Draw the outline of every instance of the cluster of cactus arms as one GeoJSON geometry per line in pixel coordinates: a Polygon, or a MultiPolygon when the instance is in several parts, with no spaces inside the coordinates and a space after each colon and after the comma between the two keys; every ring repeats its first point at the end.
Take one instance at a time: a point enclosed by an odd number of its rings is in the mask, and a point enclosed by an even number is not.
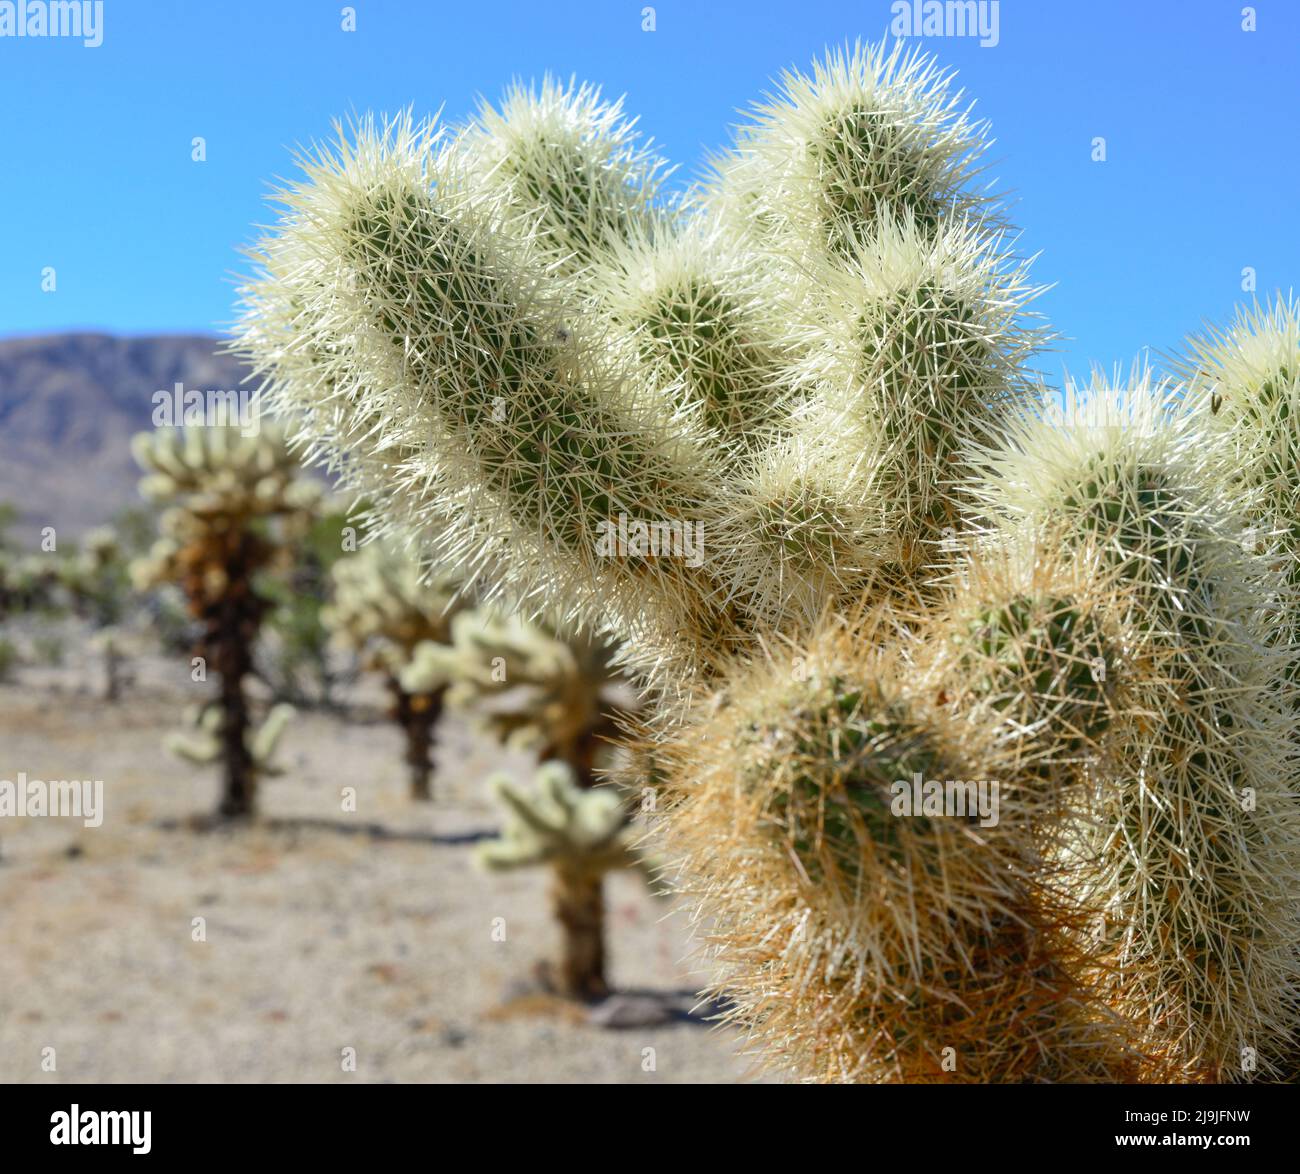
{"type": "Polygon", "coordinates": [[[562,636],[544,622],[531,622],[484,607],[463,612],[452,622],[450,645],[424,644],[417,651],[404,681],[416,683],[423,678],[451,680],[448,703],[466,712],[507,747],[534,753],[541,762],[558,761],[568,765],[579,787],[593,787],[601,759],[619,729],[616,715],[632,713],[638,704],[634,689],[615,665],[617,650],[610,642],[573,629],[562,636]]]}
{"type": "Polygon", "coordinates": [[[607,873],[624,869],[639,871],[650,881],[652,868],[634,846],[628,808],[617,787],[581,787],[565,762],[546,762],[539,768],[531,791],[521,791],[506,778],[496,780],[493,788],[507,812],[507,823],[500,838],[481,845],[476,856],[484,867],[497,871],[545,865],[552,869],[551,899],[554,916],[560,928],[562,948],[558,961],[548,969],[547,982],[556,992],[570,998],[591,999],[607,994],[603,882],[607,873]]]}
{"type": "Polygon", "coordinates": [[[1300,807],[1295,736],[1300,399],[1299,308],[1283,299],[1190,346],[1183,367],[1048,391],[1026,366],[1049,335],[1030,306],[1037,292],[1011,241],[1004,202],[980,186],[988,137],[933,62],[898,47],[832,51],[809,75],[789,74],[684,198],[664,195],[663,166],[618,109],[585,87],[522,88],[460,128],[364,120],[305,162],[245,291],[240,339],[301,441],[375,505],[375,517],[515,611],[611,634],[649,701],[627,731],[633,784],[661,790],[665,850],[698,914],[734,1018],[775,1066],[804,1080],[1062,1081],[1275,1079],[1293,1075],[1300,951],[1300,807]]]}
{"type": "Polygon", "coordinates": [[[322,620],[338,644],[364,656],[365,667],[383,673],[393,698],[392,716],[404,732],[412,798],[424,802],[432,799],[432,752],[436,727],[449,681],[442,671],[423,669],[415,654],[426,642],[437,648],[449,641],[452,619],[458,610],[457,585],[452,579],[421,575],[417,562],[390,543],[371,542],[340,558],[332,567],[333,600],[322,612],[322,620]]]}
{"type": "MultiPolygon", "coordinates": [[[[210,702],[205,705],[191,706],[185,714],[185,729],[168,735],[164,740],[165,748],[176,756],[197,765],[210,765],[223,762],[225,754],[223,735],[224,716],[221,705],[210,702]]],[[[247,746],[254,773],[257,778],[274,777],[284,773],[273,757],[284,732],[295,713],[294,706],[281,702],[271,707],[262,723],[248,733],[247,746]]]]}
{"type": "Polygon", "coordinates": [[[224,772],[219,814],[228,818],[249,818],[255,813],[257,781],[283,724],[283,715],[272,717],[263,733],[256,732],[244,683],[253,669],[254,645],[269,603],[258,590],[257,577],[280,563],[290,551],[296,534],[308,521],[321,493],[318,483],[303,477],[281,431],[264,426],[254,435],[244,435],[239,428],[195,426],[183,430],[165,429],[138,434],[132,442],[133,455],[145,474],[139,485],[144,498],[164,508],[160,521],[161,537],[146,557],[132,564],[131,574],[137,588],[167,583],[181,587],[191,617],[202,626],[194,656],[221,678],[216,705],[197,717],[198,740],[175,743],[175,750],[194,761],[219,761],[224,772]]]}

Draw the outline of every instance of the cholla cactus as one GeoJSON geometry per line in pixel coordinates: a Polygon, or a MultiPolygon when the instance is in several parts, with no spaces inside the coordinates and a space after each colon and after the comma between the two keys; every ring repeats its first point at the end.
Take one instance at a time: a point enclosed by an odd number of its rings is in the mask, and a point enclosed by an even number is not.
{"type": "Polygon", "coordinates": [[[253,669],[253,647],[268,604],[256,590],[255,577],[285,557],[295,528],[305,523],[320,494],[316,484],[303,478],[280,433],[265,428],[256,436],[244,436],[235,428],[197,427],[138,434],[131,448],[145,475],[139,487],[146,499],[166,507],[161,520],[162,536],[149,556],[131,565],[132,578],[139,588],[170,582],[182,587],[191,616],[203,624],[195,654],[220,676],[218,745],[224,777],[219,813],[226,817],[249,817],[254,813],[259,761],[253,746],[244,680],[253,669]]]}
{"type": "Polygon", "coordinates": [[[748,265],[748,253],[721,225],[695,222],[677,232],[631,235],[610,243],[590,276],[597,283],[613,337],[622,347],[635,378],[645,386],[661,389],[667,408],[684,416],[691,431],[725,455],[757,450],[784,427],[798,394],[792,367],[799,355],[798,340],[783,332],[778,318],[787,311],[780,284],[748,265]]]}
{"type": "Polygon", "coordinates": [[[426,644],[420,648],[404,681],[414,683],[422,677],[452,679],[449,702],[471,714],[508,747],[535,753],[541,761],[559,760],[568,766],[581,787],[593,787],[600,753],[617,731],[615,715],[635,710],[637,700],[627,681],[614,669],[615,649],[609,643],[575,634],[560,639],[553,630],[484,608],[462,613],[452,622],[452,648],[426,644]]]}
{"type": "Polygon", "coordinates": [[[103,672],[103,698],[111,704],[119,700],[124,686],[135,678],[128,666],[127,650],[130,644],[122,629],[116,626],[108,626],[97,631],[92,638],[91,645],[102,658],[103,672]]]}
{"type": "Polygon", "coordinates": [[[679,206],[642,204],[656,173],[619,114],[584,91],[521,91],[462,134],[364,122],[351,142],[310,160],[247,292],[242,344],[269,378],[270,401],[301,418],[304,439],[437,557],[462,566],[523,615],[552,615],[615,634],[655,700],[635,758],[674,801],[666,825],[703,923],[711,925],[735,1017],[804,1079],[1228,1079],[1273,1067],[1295,1018],[1298,785],[1285,730],[1294,717],[1290,637],[1269,638],[1270,615],[1295,616],[1294,584],[1275,570],[1272,531],[1288,526],[1297,482],[1284,429],[1294,424],[1294,312],[1280,309],[1195,353],[1211,403],[1137,379],[1043,405],[1024,368],[1046,335],[1030,313],[1035,290],[993,199],[973,186],[987,140],[932,63],[911,51],[859,48],[833,54],[756,110],[706,185],[679,206]],[[939,815],[914,823],[881,806],[883,787],[928,773],[1003,784],[1003,818],[986,829],[939,815]],[[1233,465],[1214,396],[1249,421],[1231,432],[1268,456],[1233,465]],[[677,543],[620,541],[641,522],[677,543]],[[554,150],[568,160],[555,184],[536,180],[554,150]],[[1241,534],[1266,517],[1255,551],[1241,534]]]}
{"type": "Polygon", "coordinates": [[[520,791],[506,778],[494,780],[493,789],[509,815],[502,837],[481,845],[475,854],[480,864],[494,872],[547,864],[552,869],[551,907],[562,934],[562,955],[547,977],[559,993],[572,998],[592,999],[606,994],[603,880],[608,872],[624,869],[638,870],[650,878],[650,867],[632,845],[633,836],[625,803],[613,787],[592,789],[579,786],[565,763],[549,762],[538,770],[531,792],[520,791]]]}
{"type": "Polygon", "coordinates": [[[0,549],[0,620],[11,614],[51,607],[58,586],[60,569],[51,556],[34,554],[22,555],[10,550],[0,549]]]}
{"type": "MultiPolygon", "coordinates": [[[[1276,548],[1291,593],[1300,591],[1300,388],[1300,307],[1293,297],[1277,298],[1266,307],[1240,312],[1228,329],[1191,341],[1180,372],[1191,384],[1190,397],[1201,414],[1231,447],[1234,478],[1238,491],[1255,504],[1241,539],[1248,549],[1276,548]]],[[[1274,617],[1275,630],[1281,643],[1294,645],[1300,636],[1300,609],[1289,608],[1274,617]]],[[[1290,1047],[1278,1062],[1292,1081],[1300,1075],[1300,1027],[1292,1027],[1290,1047]]],[[[1300,661],[1290,661],[1288,697],[1296,705],[1296,687],[1300,682],[1300,661]]]]}
{"type": "Polygon", "coordinates": [[[716,161],[717,177],[708,194],[723,219],[742,224],[761,238],[763,247],[807,261],[843,260],[891,220],[905,216],[932,229],[942,222],[986,211],[989,199],[971,188],[987,146],[985,125],[972,121],[959,107],[961,95],[950,91],[951,75],[898,42],[892,49],[861,45],[832,53],[814,65],[811,76],[788,70],[777,95],[753,109],[750,121],[739,130],[736,148],[716,161]]]}
{"type": "Polygon", "coordinates": [[[795,602],[797,613],[813,619],[828,596],[846,601],[915,589],[921,571],[942,558],[942,542],[959,525],[964,452],[989,435],[1030,394],[1018,370],[1040,337],[1021,312],[1034,293],[1020,267],[1009,264],[998,243],[963,222],[925,232],[911,219],[880,226],[870,245],[820,273],[817,292],[809,298],[808,342],[796,369],[796,380],[811,391],[792,421],[791,434],[765,449],[728,504],[729,516],[714,524],[715,542],[733,555],[728,561],[729,584],[762,618],[779,627],[795,602]]]}
{"type": "Polygon", "coordinates": [[[627,625],[686,652],[690,634],[718,628],[727,609],[725,595],[702,568],[679,560],[610,558],[597,548],[603,525],[625,519],[693,525],[714,480],[704,447],[679,434],[660,397],[638,394],[606,347],[606,333],[581,320],[582,293],[557,275],[533,243],[535,215],[522,215],[477,183],[456,143],[402,121],[385,128],[362,124],[356,144],[307,164],[316,181],[285,194],[295,230],[264,250],[268,278],[251,293],[249,345],[276,373],[267,395],[283,406],[296,399],[313,419],[328,399],[347,424],[332,426],[331,442],[402,420],[401,435],[387,434],[381,446],[394,457],[380,466],[373,442],[364,446],[363,459],[342,467],[391,527],[451,515],[453,524],[436,526],[444,540],[431,544],[431,561],[479,574],[492,567],[508,533],[513,572],[524,581],[554,583],[557,570],[576,601],[609,594],[627,625]],[[325,302],[340,298],[329,323],[315,316],[325,302]],[[454,436],[457,442],[432,453],[428,438],[454,436]]]}
{"type": "Polygon", "coordinates": [[[123,639],[116,627],[124,616],[130,583],[127,558],[118,535],[111,526],[92,529],[84,536],[76,553],[60,567],[60,579],[78,611],[87,617],[97,630],[96,643],[103,658],[105,699],[112,702],[119,699],[123,681],[123,639]]]}
{"type": "Polygon", "coordinates": [[[422,801],[432,800],[432,752],[434,732],[449,680],[443,673],[411,671],[416,651],[425,641],[444,645],[449,639],[451,622],[457,606],[455,582],[445,578],[423,577],[417,564],[404,552],[381,542],[371,542],[337,561],[332,568],[333,602],[322,612],[322,621],[333,634],[337,644],[363,655],[365,667],[383,673],[393,697],[392,716],[404,732],[412,798],[422,801]]]}
{"type": "Polygon", "coordinates": [[[1125,613],[1125,581],[1107,568],[1095,545],[1066,553],[1053,531],[1028,529],[968,546],[955,573],[945,609],[930,621],[934,628],[927,659],[944,678],[943,688],[959,711],[981,704],[1010,720],[1028,746],[1037,747],[1043,769],[1054,771],[1061,765],[1081,765],[1095,758],[1117,710],[1129,700],[1124,692],[1123,666],[1131,658],[1119,617],[1125,613]]]}
{"type": "Polygon", "coordinates": [[[533,796],[525,796],[501,781],[494,786],[512,816],[501,841],[484,847],[480,860],[495,869],[549,862],[553,868],[552,906],[563,940],[562,957],[547,979],[564,996],[588,999],[605,993],[603,875],[611,869],[643,866],[629,845],[628,813],[618,791],[609,786],[596,787],[597,771],[618,728],[614,716],[634,711],[639,701],[629,682],[614,668],[615,648],[607,642],[572,632],[562,638],[551,627],[500,614],[487,607],[461,613],[452,623],[452,646],[422,643],[402,682],[412,686],[421,679],[453,680],[447,699],[509,747],[536,754],[541,763],[533,796]]]}
{"type": "MultiPolygon", "coordinates": [[[[58,570],[50,555],[21,555],[14,551],[0,547],[0,623],[14,615],[37,610],[50,610],[54,603],[58,579],[58,570]]],[[[9,680],[21,659],[17,646],[5,636],[0,635],[0,680],[9,680]]]]}
{"type": "Polygon", "coordinates": [[[126,556],[116,531],[110,525],[89,530],[83,537],[76,553],[60,567],[60,579],[81,608],[88,612],[96,626],[106,626],[120,619],[129,582],[126,556]]]}

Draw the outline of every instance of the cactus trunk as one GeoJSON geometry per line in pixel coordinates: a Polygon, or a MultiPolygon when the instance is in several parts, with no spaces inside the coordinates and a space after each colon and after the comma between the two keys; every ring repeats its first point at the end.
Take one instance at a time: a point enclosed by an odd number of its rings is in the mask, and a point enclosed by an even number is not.
{"type": "Polygon", "coordinates": [[[253,761],[247,743],[249,716],[243,688],[243,677],[248,668],[248,655],[243,646],[237,643],[228,649],[227,668],[222,670],[221,689],[222,724],[220,736],[223,760],[223,793],[219,809],[221,815],[228,818],[249,818],[255,813],[256,781],[253,761]]]}
{"type": "Polygon", "coordinates": [[[583,869],[572,869],[561,864],[555,868],[551,894],[554,916],[562,931],[560,956],[552,978],[559,994],[576,999],[597,999],[609,993],[605,972],[603,877],[583,869]]]}
{"type": "Polygon", "coordinates": [[[258,561],[257,542],[251,535],[243,535],[227,567],[228,581],[233,588],[218,606],[210,620],[207,641],[214,667],[220,676],[221,723],[219,736],[223,769],[223,791],[218,814],[231,819],[252,818],[256,806],[256,768],[249,744],[250,716],[243,682],[252,669],[252,648],[266,604],[252,591],[248,568],[258,561]]]}
{"type": "Polygon", "coordinates": [[[390,687],[394,696],[393,716],[404,732],[406,741],[405,761],[408,767],[411,799],[424,802],[432,801],[432,749],[434,745],[436,725],[442,710],[446,685],[429,692],[411,692],[404,690],[395,678],[390,678],[390,687]]]}
{"type": "Polygon", "coordinates": [[[585,728],[575,737],[548,745],[538,756],[543,761],[563,760],[571,769],[577,786],[584,789],[593,787],[597,784],[596,770],[598,757],[601,749],[612,730],[603,731],[585,728]]]}
{"type": "Polygon", "coordinates": [[[320,613],[336,644],[363,655],[363,668],[383,673],[392,699],[388,715],[402,731],[411,798],[422,803],[432,800],[432,752],[437,724],[450,680],[437,655],[447,638],[450,620],[457,610],[454,579],[440,575],[425,580],[418,563],[397,547],[374,541],[332,566],[333,601],[320,613]],[[417,661],[416,649],[424,649],[417,661]]]}
{"type": "Polygon", "coordinates": [[[120,699],[122,686],[122,658],[116,647],[111,642],[104,650],[104,699],[110,703],[115,703],[120,699]]]}
{"type": "Polygon", "coordinates": [[[540,967],[544,978],[556,994],[579,1000],[597,999],[608,993],[605,964],[603,876],[614,869],[634,869],[649,877],[654,871],[633,845],[626,799],[613,787],[582,788],[568,763],[555,761],[540,767],[531,794],[517,790],[509,779],[497,779],[493,788],[509,814],[500,838],[481,845],[476,854],[479,863],[494,871],[550,864],[552,913],[561,930],[559,958],[540,967]]]}

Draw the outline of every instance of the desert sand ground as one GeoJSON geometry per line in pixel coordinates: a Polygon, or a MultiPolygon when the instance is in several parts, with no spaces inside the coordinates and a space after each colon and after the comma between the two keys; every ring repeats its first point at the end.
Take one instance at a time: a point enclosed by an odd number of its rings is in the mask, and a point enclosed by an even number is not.
{"type": "Polygon", "coordinates": [[[433,805],[412,804],[406,797],[399,736],[373,705],[356,704],[351,721],[313,711],[298,714],[278,756],[287,773],[263,783],[261,823],[241,830],[198,830],[191,819],[216,807],[217,772],[174,760],[160,742],[204,686],[188,683],[187,666],[150,653],[135,660],[137,682],[117,705],[98,700],[89,650],[77,639],[61,667],[25,665],[0,690],[0,777],[104,779],[104,825],[52,818],[0,819],[0,1082],[385,1082],[734,1082],[753,1078],[736,1034],[706,1023],[709,1007],[688,1015],[704,979],[692,968],[686,916],[627,874],[608,882],[609,951],[616,998],[591,1012],[529,993],[530,976],[553,943],[544,869],[485,875],[472,862],[473,845],[500,824],[485,779],[499,768],[526,771],[527,760],[508,757],[455,720],[444,720],[433,805]],[[357,812],[342,811],[343,787],[357,789],[357,812]],[[506,941],[493,941],[494,918],[505,918],[506,941]],[[207,940],[194,941],[197,917],[207,940]]]}

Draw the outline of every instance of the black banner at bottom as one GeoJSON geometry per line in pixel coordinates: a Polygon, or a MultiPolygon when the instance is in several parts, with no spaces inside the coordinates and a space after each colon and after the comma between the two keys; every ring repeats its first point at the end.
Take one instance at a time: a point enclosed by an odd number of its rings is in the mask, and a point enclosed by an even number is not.
{"type": "MultiPolygon", "coordinates": [[[[249,1157],[337,1163],[385,1156],[398,1147],[427,1155],[429,1161],[469,1146],[536,1148],[536,1137],[554,1133],[557,1114],[581,1113],[583,1130],[623,1148],[631,1144],[669,1165],[690,1152],[670,1136],[677,1113],[695,1149],[709,1120],[719,1128],[717,1144],[734,1157],[752,1149],[755,1162],[771,1159],[761,1148],[773,1141],[735,1127],[760,1105],[778,1135],[782,1120],[804,1137],[807,1126],[776,1114],[844,1108],[829,1099],[849,1094],[874,1127],[859,1137],[864,1159],[876,1144],[904,1145],[919,1158],[992,1156],[1041,1142],[1045,1152],[1073,1157],[1151,1153],[1245,1151],[1258,1162],[1292,1150],[1298,1100],[1289,1086],[955,1087],[887,1086],[848,1090],[710,1086],[706,1106],[698,1090],[687,1091],[678,1109],[672,1092],[618,1087],[617,1100],[604,1109],[598,1087],[584,1086],[580,1108],[571,1086],[556,1086],[559,1104],[537,1086],[261,1085],[29,1085],[4,1088],[0,1130],[7,1169],[27,1169],[13,1160],[65,1159],[96,1166],[105,1158],[165,1162],[249,1157]],[[796,1096],[798,1104],[768,1105],[769,1097],[796,1096]],[[508,1131],[490,1127],[498,1112],[508,1131]],[[828,1099],[817,1107],[803,1097],[828,1099]]],[[[848,1144],[845,1119],[822,1140],[838,1148],[848,1144]]],[[[617,1155],[607,1144],[589,1152],[617,1155]]]]}

